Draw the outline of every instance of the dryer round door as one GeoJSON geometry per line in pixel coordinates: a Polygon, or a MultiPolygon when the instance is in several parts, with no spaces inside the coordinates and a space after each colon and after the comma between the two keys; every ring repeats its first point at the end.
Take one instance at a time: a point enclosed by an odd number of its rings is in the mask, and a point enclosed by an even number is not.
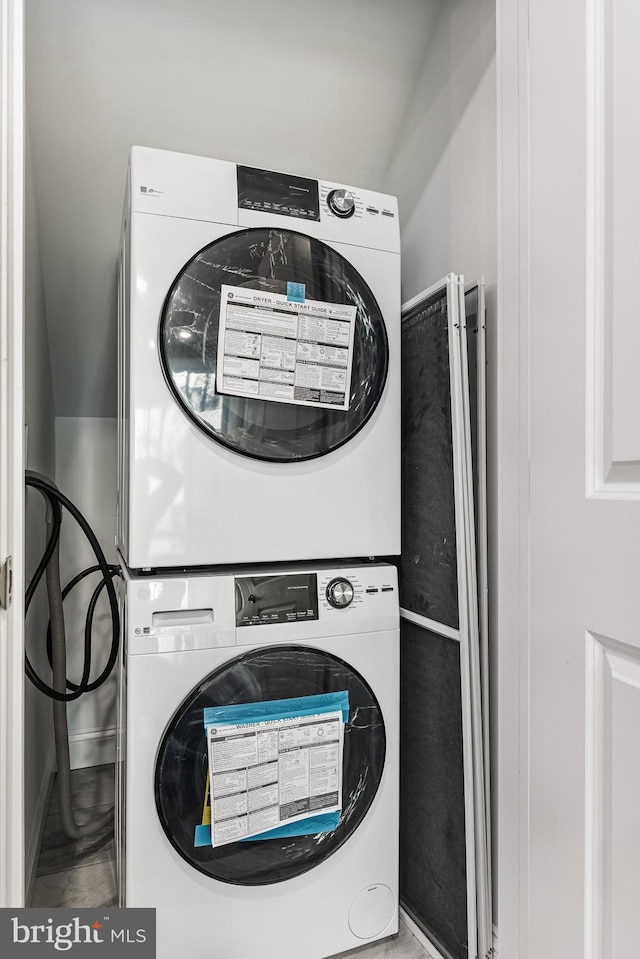
{"type": "MultiPolygon", "coordinates": [[[[377,407],[384,389],[388,365],[388,341],[382,313],[367,283],[348,260],[320,240],[286,229],[255,229],[238,230],[211,243],[186,263],[174,281],[164,303],[159,327],[159,352],[165,380],[182,410],[205,435],[239,454],[258,459],[285,463],[323,456],[348,442],[362,429],[377,407]],[[355,306],[355,326],[351,359],[351,380],[341,386],[348,396],[348,409],[303,405],[295,402],[222,394],[217,379],[222,285],[287,296],[290,283],[303,284],[305,301],[355,306]]],[[[275,379],[268,387],[278,391],[292,379],[292,369],[330,384],[325,399],[332,395],[332,378],[339,383],[348,349],[330,351],[324,343],[307,345],[306,361],[292,364],[291,353],[269,336],[268,331],[259,337],[246,338],[237,348],[237,359],[248,377],[275,379]],[[326,368],[316,354],[321,349],[327,358],[326,368]]]]}
{"type": "Polygon", "coordinates": [[[296,646],[279,646],[257,649],[229,661],[206,677],[181,704],[166,728],[157,755],[155,771],[155,795],[157,811],[166,836],[179,855],[194,868],[212,878],[229,883],[251,886],[270,884],[293,878],[319,865],[347,841],[365,817],[378,788],[383,770],[386,745],[384,722],[377,699],[362,676],[342,660],[320,649],[296,646]],[[323,693],[348,691],[349,717],[344,729],[342,808],[337,827],[331,831],[307,835],[236,841],[223,846],[194,845],[195,830],[202,820],[209,771],[203,711],[206,707],[278,700],[323,693]]]}

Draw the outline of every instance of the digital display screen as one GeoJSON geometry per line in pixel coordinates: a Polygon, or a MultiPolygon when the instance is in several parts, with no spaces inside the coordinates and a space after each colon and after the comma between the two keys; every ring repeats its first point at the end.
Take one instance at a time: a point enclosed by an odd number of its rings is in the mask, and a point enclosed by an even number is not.
{"type": "Polygon", "coordinates": [[[319,221],[320,217],[318,181],[297,176],[273,172],[239,165],[237,169],[238,197],[238,208],[319,221]]]}
{"type": "Polygon", "coordinates": [[[296,573],[290,574],[250,577],[235,577],[236,605],[236,626],[280,624],[318,619],[318,606],[317,577],[315,573],[296,573]]]}

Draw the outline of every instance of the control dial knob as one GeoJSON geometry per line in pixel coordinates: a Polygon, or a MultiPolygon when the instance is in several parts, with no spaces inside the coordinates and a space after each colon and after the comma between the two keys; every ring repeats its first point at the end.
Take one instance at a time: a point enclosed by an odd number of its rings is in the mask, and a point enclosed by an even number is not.
{"type": "Polygon", "coordinates": [[[354,599],[354,589],[352,584],[345,578],[338,577],[330,582],[326,589],[326,597],[331,606],[338,609],[348,607],[354,599]]]}
{"type": "Polygon", "coordinates": [[[355,198],[353,194],[346,190],[342,189],[334,189],[327,195],[327,203],[332,213],[341,218],[349,218],[355,213],[355,198]]]}

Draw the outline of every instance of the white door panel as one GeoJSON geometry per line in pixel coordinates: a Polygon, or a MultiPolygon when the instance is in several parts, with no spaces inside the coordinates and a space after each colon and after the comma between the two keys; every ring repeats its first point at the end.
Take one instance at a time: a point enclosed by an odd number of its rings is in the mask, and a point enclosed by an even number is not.
{"type": "Polygon", "coordinates": [[[640,791],[640,768],[637,745],[640,740],[640,651],[617,643],[606,637],[591,632],[587,637],[587,723],[586,728],[587,788],[586,843],[586,954],[594,958],[634,955],[640,938],[640,913],[637,907],[637,894],[640,887],[640,818],[637,810],[640,791]]]}
{"type": "Polygon", "coordinates": [[[588,245],[587,288],[589,371],[588,375],[589,407],[593,418],[590,424],[593,488],[614,495],[640,497],[640,432],[637,415],[640,404],[640,381],[637,358],[640,347],[640,328],[635,317],[637,296],[635,280],[638,267],[637,256],[640,245],[640,224],[636,215],[640,202],[640,182],[637,175],[640,159],[640,118],[637,107],[635,75],[640,27],[640,6],[633,0],[589,0],[587,27],[587,231],[588,245]]]}
{"type": "Polygon", "coordinates": [[[566,0],[562,4],[529,3],[529,198],[530,516],[529,640],[528,955],[576,959],[623,959],[637,952],[640,930],[637,896],[640,882],[640,600],[640,326],[637,319],[635,278],[640,262],[639,200],[640,120],[636,103],[640,6],[633,0],[566,0]]]}

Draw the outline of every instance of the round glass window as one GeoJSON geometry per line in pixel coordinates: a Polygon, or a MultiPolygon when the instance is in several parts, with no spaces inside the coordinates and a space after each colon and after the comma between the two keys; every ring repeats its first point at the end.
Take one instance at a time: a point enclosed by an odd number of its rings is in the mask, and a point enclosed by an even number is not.
{"type": "Polygon", "coordinates": [[[293,878],[313,868],[342,846],[366,815],[376,793],[382,775],[386,745],[384,722],[376,696],[361,675],[341,659],[318,649],[295,646],[278,646],[252,651],[226,663],[203,680],[176,711],[163,736],[156,761],[155,778],[156,807],[165,834],[180,856],[196,869],[214,879],[241,885],[265,885],[293,878]],[[348,692],[349,718],[344,730],[342,809],[337,827],[331,831],[307,835],[236,841],[223,846],[195,845],[196,828],[202,821],[208,774],[207,746],[203,718],[204,707],[268,701],[323,693],[348,692]]]}
{"type": "Polygon", "coordinates": [[[187,263],[173,283],[164,304],[160,324],[160,357],[166,381],[182,409],[205,434],[240,454],[259,459],[282,462],[310,459],[329,453],[350,440],[361,429],[373,413],[383,393],[388,368],[388,344],[384,320],[372,292],[354,267],[340,254],[315,238],[284,229],[248,229],[229,234],[208,245],[187,263]],[[226,285],[287,295],[289,282],[304,284],[306,300],[355,306],[356,312],[355,330],[348,410],[336,409],[224,394],[217,391],[216,373],[222,285],[226,285]]]}

